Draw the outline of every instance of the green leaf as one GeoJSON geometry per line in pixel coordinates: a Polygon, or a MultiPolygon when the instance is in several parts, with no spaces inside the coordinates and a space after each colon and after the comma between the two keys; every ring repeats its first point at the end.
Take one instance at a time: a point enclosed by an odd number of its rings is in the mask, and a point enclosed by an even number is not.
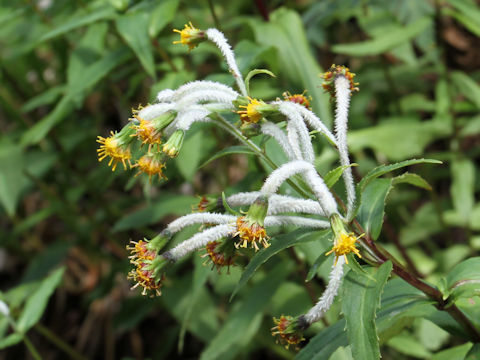
{"type": "Polygon", "coordinates": [[[444,350],[436,354],[432,357],[429,359],[434,360],[465,360],[465,358],[470,349],[471,349],[472,345],[471,343],[465,343],[465,344],[453,347],[446,350],[444,350]]]}
{"type": "Polygon", "coordinates": [[[376,280],[376,282],[363,276],[360,276],[351,271],[346,275],[343,287],[342,311],[345,316],[349,341],[352,350],[352,354],[355,359],[380,359],[380,354],[376,324],[375,325],[376,310],[380,303],[381,294],[392,270],[392,263],[389,261],[380,266],[373,274],[376,280]]]}
{"type": "Polygon", "coordinates": [[[383,223],[384,211],[386,198],[392,187],[392,179],[374,179],[365,187],[361,197],[361,204],[358,210],[357,219],[368,234],[375,240],[377,239],[380,234],[383,223]]]}
{"type": "Polygon", "coordinates": [[[324,181],[328,188],[332,188],[332,187],[339,179],[347,168],[350,167],[358,166],[359,165],[355,163],[351,163],[353,164],[340,166],[328,172],[324,177],[324,181]]]}
{"type": "Polygon", "coordinates": [[[54,102],[64,93],[66,89],[66,85],[58,85],[53,87],[52,87],[38,95],[28,100],[22,107],[22,112],[30,112],[38,107],[48,105],[54,102]]]}
{"type": "Polygon", "coordinates": [[[40,286],[27,300],[24,308],[17,322],[17,331],[21,333],[25,333],[34,325],[39,321],[45,310],[49,299],[60,283],[65,269],[62,267],[53,272],[41,282],[40,286]]]}
{"type": "Polygon", "coordinates": [[[455,71],[451,73],[451,78],[453,82],[458,89],[458,91],[462,94],[473,103],[475,104],[477,108],[480,108],[480,85],[473,79],[466,74],[460,71],[455,71]]]}
{"type": "Polygon", "coordinates": [[[362,267],[358,262],[356,259],[355,255],[353,253],[349,253],[347,256],[348,262],[347,266],[358,275],[366,277],[375,282],[376,282],[376,280],[366,269],[366,267],[362,267]]]}
{"type": "Polygon", "coordinates": [[[467,354],[464,360],[476,360],[480,359],[480,343],[477,343],[473,345],[473,346],[467,354]]]}
{"type": "Polygon", "coordinates": [[[263,309],[268,305],[270,299],[274,294],[277,289],[291,271],[293,266],[280,263],[260,281],[254,285],[234,312],[232,312],[219,332],[212,340],[202,354],[200,360],[221,359],[231,359],[236,358],[238,353],[246,347],[253,338],[258,330],[261,322],[262,314],[263,309]]]}
{"type": "Polygon", "coordinates": [[[398,351],[399,353],[417,358],[424,359],[430,358],[431,354],[418,340],[416,337],[411,334],[405,332],[388,340],[387,345],[398,351]]]}
{"type": "Polygon", "coordinates": [[[461,297],[470,297],[475,295],[480,296],[480,273],[478,270],[480,267],[480,257],[472,257],[458,264],[450,271],[446,277],[447,296],[454,301],[461,297]]]}
{"type": "Polygon", "coordinates": [[[317,272],[317,271],[320,267],[328,258],[324,253],[321,253],[312,265],[306,277],[305,282],[308,282],[312,280],[315,276],[317,272]]]}
{"type": "Polygon", "coordinates": [[[20,147],[3,141],[0,145],[0,162],[3,166],[0,166],[0,202],[9,216],[14,216],[18,202],[22,191],[27,181],[23,173],[24,160],[24,156],[20,147]]]}
{"type": "Polygon", "coordinates": [[[475,165],[468,159],[459,159],[451,161],[451,171],[452,181],[450,190],[451,192],[451,196],[455,210],[461,219],[464,225],[468,224],[474,207],[475,201],[474,193],[475,191],[475,165]]]}
{"type": "Polygon", "coordinates": [[[285,249],[299,243],[317,240],[326,237],[331,238],[331,230],[314,231],[310,231],[303,229],[298,229],[288,234],[280,235],[271,239],[271,246],[258,251],[248,264],[243,272],[241,277],[230,298],[230,302],[235,295],[247,282],[253,275],[258,268],[273,256],[285,249]]]}
{"type": "Polygon", "coordinates": [[[247,92],[247,94],[250,94],[250,81],[253,76],[260,74],[266,74],[270,76],[275,78],[276,77],[275,74],[268,70],[264,69],[253,69],[255,70],[251,70],[247,75],[245,79],[245,83],[247,92]]]}
{"type": "Polygon", "coordinates": [[[152,78],[156,78],[155,71],[155,67],[152,49],[148,32],[149,24],[149,15],[147,12],[140,11],[132,13],[128,13],[116,19],[116,24],[117,30],[125,41],[131,48],[140,61],[146,71],[152,78]]]}
{"type": "Polygon", "coordinates": [[[187,136],[183,144],[180,152],[177,158],[175,158],[175,164],[186,181],[192,181],[194,176],[197,171],[200,161],[204,155],[214,145],[212,139],[208,137],[201,131],[197,131],[190,136],[187,136]]]}
{"type": "Polygon", "coordinates": [[[94,4],[91,9],[87,9],[91,12],[85,13],[85,9],[81,9],[71,16],[60,25],[55,26],[52,30],[43,35],[38,41],[41,42],[48,40],[71,31],[77,28],[102,20],[110,19],[114,18],[116,14],[115,9],[110,6],[103,7],[99,9],[94,4]]]}
{"type": "Polygon", "coordinates": [[[163,30],[166,25],[171,22],[176,14],[179,3],[179,0],[163,0],[157,4],[151,15],[149,24],[148,29],[148,33],[151,38],[157,37],[159,33],[163,30]]]}
{"type": "Polygon", "coordinates": [[[238,154],[243,154],[254,155],[255,153],[246,146],[241,145],[239,146],[232,146],[224,149],[218,152],[206,161],[201,165],[198,167],[201,168],[207,165],[213,161],[219,158],[227,155],[238,154]]]}
{"type": "Polygon", "coordinates": [[[454,7],[457,11],[452,10],[448,7],[442,7],[442,13],[454,17],[458,21],[463,24],[466,28],[474,34],[480,37],[480,11],[477,4],[475,2],[467,0],[447,0],[448,3],[454,7]]]}
{"type": "Polygon", "coordinates": [[[261,44],[273,47],[278,50],[278,56],[282,69],[290,80],[299,86],[304,86],[308,93],[313,98],[312,105],[314,111],[328,126],[332,123],[331,119],[329,95],[324,92],[319,84],[320,82],[319,75],[322,71],[313,55],[305,33],[305,30],[301,19],[296,11],[284,8],[280,8],[270,14],[270,18],[268,22],[257,20],[248,20],[254,32],[256,40],[261,44]]]}
{"type": "Polygon", "coordinates": [[[2,339],[0,339],[0,349],[3,349],[17,344],[23,340],[23,335],[18,333],[13,333],[9,335],[2,339]]]}
{"type": "Polygon", "coordinates": [[[392,179],[392,184],[393,186],[401,183],[407,183],[411,185],[415,186],[428,190],[432,190],[432,189],[429,183],[424,179],[420,176],[416,174],[405,172],[407,173],[397,176],[392,179]]]}
{"type": "Polygon", "coordinates": [[[432,19],[429,17],[423,17],[402,28],[389,32],[383,33],[374,39],[358,43],[336,45],[332,46],[332,51],[338,53],[354,56],[365,56],[378,55],[391,50],[403,43],[413,38],[419,34],[432,24],[432,19]]]}
{"type": "Polygon", "coordinates": [[[154,224],[162,219],[165,215],[181,215],[190,211],[192,205],[198,202],[197,198],[192,196],[170,195],[165,194],[158,200],[155,203],[135,211],[132,213],[126,215],[117,221],[114,225],[112,231],[116,232],[139,228],[143,226],[154,224]]]}

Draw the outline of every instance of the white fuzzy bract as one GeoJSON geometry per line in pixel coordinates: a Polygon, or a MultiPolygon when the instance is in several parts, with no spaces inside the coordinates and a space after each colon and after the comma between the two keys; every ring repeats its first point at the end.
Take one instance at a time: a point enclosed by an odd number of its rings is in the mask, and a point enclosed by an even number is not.
{"type": "Polygon", "coordinates": [[[225,224],[233,222],[237,219],[235,216],[223,214],[213,213],[206,213],[194,213],[183,216],[175,220],[168,225],[166,229],[172,234],[176,233],[186,227],[197,224],[225,224]]]}
{"type": "Polygon", "coordinates": [[[279,145],[280,145],[287,156],[291,160],[296,159],[296,156],[289,142],[289,140],[285,134],[278,126],[271,122],[267,121],[261,125],[261,131],[262,133],[271,137],[276,140],[279,145]]]}

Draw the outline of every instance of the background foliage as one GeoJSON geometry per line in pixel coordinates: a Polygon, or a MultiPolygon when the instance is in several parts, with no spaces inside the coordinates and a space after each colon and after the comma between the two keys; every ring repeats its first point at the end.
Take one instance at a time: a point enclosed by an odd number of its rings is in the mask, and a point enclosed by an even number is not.
{"type": "MultiPolygon", "coordinates": [[[[228,155],[197,168],[223,148],[236,144],[234,139],[205,124],[190,132],[180,155],[167,170],[168,182],[151,184],[125,170],[112,173],[106,165],[97,163],[95,137],[123,127],[135,106],[153,100],[157,91],[178,86],[193,79],[210,79],[233,85],[214,47],[204,43],[192,52],[171,43],[176,37],[171,30],[191,20],[197,28],[219,27],[232,42],[243,74],[255,67],[269,68],[277,78],[257,77],[251,82],[254,96],[272,100],[287,90],[293,93],[308,90],[315,113],[331,124],[331,104],[321,88],[318,74],[333,63],[348,65],[357,75],[361,91],[352,98],[349,141],[358,181],[375,166],[417,157],[440,159],[444,164],[411,166],[432,186],[429,191],[400,184],[404,182],[430,187],[413,176],[387,177],[371,182],[368,187],[383,187],[388,204],[380,207],[372,234],[413,272],[434,284],[479,328],[480,315],[478,281],[479,258],[473,258],[480,248],[479,176],[476,164],[480,155],[480,71],[480,7],[472,0],[382,0],[266,1],[162,1],[3,1],[0,5],[0,160],[1,248],[0,253],[1,299],[9,305],[15,326],[0,316],[0,358],[23,358],[32,346],[45,358],[152,358],[157,359],[190,358],[292,358],[296,354],[276,345],[269,332],[272,316],[303,313],[323,290],[329,265],[315,260],[329,247],[328,239],[314,234],[295,237],[291,247],[253,270],[242,277],[240,266],[221,276],[203,265],[198,255],[177,265],[168,275],[162,298],[149,299],[129,290],[126,244],[129,240],[152,236],[177,215],[188,213],[200,194],[257,189],[268,167],[250,155],[228,155]]],[[[345,320],[377,326],[383,359],[449,359],[478,358],[480,351],[452,319],[398,277],[388,281],[380,268],[375,276],[380,281],[363,296],[381,301],[381,307],[357,313],[350,307],[348,294],[327,313],[325,322],[307,330],[308,345],[295,356],[299,359],[351,359],[361,344],[344,331],[345,320]],[[370,312],[371,319],[354,318],[370,312]]],[[[315,166],[324,175],[338,162],[332,150],[318,147],[315,166]]],[[[357,291],[354,272],[345,281],[344,291],[357,291]]],[[[184,239],[196,230],[184,230],[174,241],[184,239]]],[[[344,193],[339,183],[336,193],[344,193]]],[[[267,150],[276,150],[267,142],[267,150]]]]}

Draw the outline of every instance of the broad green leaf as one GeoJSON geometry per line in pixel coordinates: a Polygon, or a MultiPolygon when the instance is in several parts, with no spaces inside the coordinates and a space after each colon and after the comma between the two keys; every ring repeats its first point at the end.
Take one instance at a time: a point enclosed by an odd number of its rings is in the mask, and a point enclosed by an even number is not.
{"type": "Polygon", "coordinates": [[[368,148],[378,152],[393,161],[397,161],[416,156],[422,155],[426,146],[430,144],[434,140],[443,138],[451,134],[451,128],[449,124],[443,121],[438,120],[434,120],[422,122],[415,121],[411,118],[406,117],[403,119],[395,119],[391,121],[380,122],[380,124],[373,127],[350,131],[348,141],[350,149],[352,153],[368,148]]]}
{"type": "Polygon", "coordinates": [[[465,360],[476,360],[480,359],[480,343],[475,343],[465,357],[465,360]]]}
{"type": "Polygon", "coordinates": [[[425,348],[431,351],[435,351],[441,348],[443,344],[447,341],[450,336],[449,333],[442,329],[438,326],[432,322],[426,319],[422,318],[418,319],[419,325],[416,334],[418,338],[425,348]]]}
{"type": "Polygon", "coordinates": [[[92,9],[88,9],[87,12],[83,9],[78,10],[76,13],[71,15],[63,24],[56,26],[50,31],[43,35],[38,41],[41,42],[48,40],[71,31],[77,28],[102,20],[111,19],[115,17],[116,13],[114,8],[110,6],[101,7],[100,9],[95,8],[95,4],[92,9]]]}
{"type": "Polygon", "coordinates": [[[473,79],[466,74],[460,71],[454,71],[451,75],[452,80],[455,85],[460,93],[462,94],[473,103],[475,104],[477,108],[480,108],[480,86],[477,81],[473,79]]]}
{"type": "MultiPolygon", "coordinates": [[[[323,71],[319,66],[313,55],[307,40],[303,24],[300,17],[295,11],[284,8],[280,8],[270,14],[269,22],[250,20],[250,24],[255,34],[256,41],[262,44],[273,47],[278,50],[281,67],[290,80],[300,86],[304,86],[308,93],[313,99],[312,106],[314,111],[327,125],[331,124],[331,118],[329,96],[321,89],[319,75],[323,71]]],[[[277,74],[279,78],[283,74],[277,74]]]]}
{"type": "Polygon", "coordinates": [[[472,343],[465,343],[465,344],[453,347],[446,350],[444,350],[434,355],[429,359],[432,360],[465,360],[465,358],[467,354],[472,347],[472,343]]]}
{"type": "Polygon", "coordinates": [[[349,253],[347,256],[348,262],[347,266],[354,272],[358,275],[361,276],[366,277],[375,282],[377,282],[376,281],[375,277],[370,274],[366,269],[368,269],[366,267],[362,267],[358,262],[355,255],[353,253],[349,253]]]}
{"type": "Polygon", "coordinates": [[[139,11],[134,13],[127,13],[116,19],[116,26],[118,31],[127,44],[129,45],[142,64],[146,71],[152,78],[156,78],[155,71],[155,67],[152,47],[150,41],[148,32],[150,13],[139,11]]]}
{"type": "Polygon", "coordinates": [[[459,11],[455,11],[448,7],[442,7],[442,11],[445,15],[449,15],[453,17],[462,24],[475,35],[480,36],[480,10],[478,6],[474,1],[466,0],[448,0],[447,2],[459,11]]]}
{"type": "Polygon", "coordinates": [[[324,177],[324,181],[328,188],[332,188],[342,175],[345,170],[349,167],[359,166],[355,163],[351,163],[353,164],[340,166],[334,169],[329,171],[324,177]]]}
{"type": "Polygon", "coordinates": [[[359,222],[368,234],[375,240],[377,239],[380,234],[383,223],[384,211],[386,198],[392,187],[392,179],[373,179],[364,189],[361,198],[361,204],[358,210],[357,218],[359,222]]]}
{"type": "Polygon", "coordinates": [[[293,266],[288,266],[283,263],[279,263],[276,267],[271,270],[262,280],[255,284],[244,298],[236,311],[232,312],[219,332],[212,340],[203,352],[200,358],[201,360],[220,359],[233,359],[252,340],[260,325],[261,321],[261,314],[268,304],[270,299],[274,294],[277,289],[291,271],[293,266]]]}
{"type": "Polygon", "coordinates": [[[158,200],[155,203],[135,211],[132,213],[126,215],[117,221],[114,225],[112,230],[115,232],[123,231],[153,224],[161,220],[164,216],[172,214],[173,215],[181,215],[189,212],[192,205],[198,202],[197,198],[192,196],[174,195],[169,195],[165,194],[158,200]]]}
{"type": "Polygon", "coordinates": [[[148,33],[151,38],[156,38],[166,25],[171,22],[176,14],[177,9],[179,4],[179,0],[164,0],[159,2],[153,10],[151,15],[149,24],[148,29],[148,33]]]}
{"type": "Polygon", "coordinates": [[[346,44],[341,44],[332,46],[332,51],[343,54],[354,56],[365,56],[378,55],[391,50],[403,43],[413,38],[419,34],[432,24],[432,19],[429,17],[423,17],[409,24],[403,28],[399,28],[399,29],[385,33],[371,40],[358,43],[346,44]]]}
{"type": "Polygon", "coordinates": [[[230,301],[234,297],[237,292],[242,288],[253,275],[258,268],[273,256],[285,249],[299,243],[312,241],[316,240],[317,242],[320,238],[331,237],[331,230],[314,231],[310,231],[303,229],[298,229],[288,234],[280,235],[271,239],[271,246],[263,249],[256,253],[254,257],[250,261],[242,274],[241,278],[231,296],[230,301]]]}
{"type": "Polygon", "coordinates": [[[475,202],[474,191],[475,193],[475,165],[468,159],[458,159],[451,162],[451,175],[452,181],[450,190],[453,203],[455,210],[463,221],[464,226],[468,224],[475,202]]]}
{"type": "Polygon", "coordinates": [[[392,179],[392,184],[393,186],[401,183],[407,183],[411,185],[419,187],[427,190],[431,190],[432,189],[428,182],[420,176],[416,174],[406,172],[404,174],[397,176],[392,179]]]}
{"type": "Polygon", "coordinates": [[[324,253],[321,253],[310,268],[305,280],[305,282],[308,282],[312,280],[315,276],[317,272],[317,271],[320,267],[328,258],[324,253]]]}
{"type": "Polygon", "coordinates": [[[3,349],[17,344],[23,340],[23,335],[18,333],[12,333],[4,338],[0,339],[0,349],[3,349]]]}
{"type": "Polygon", "coordinates": [[[449,298],[453,298],[454,301],[461,297],[469,297],[475,295],[480,296],[480,272],[477,270],[480,269],[480,257],[472,257],[458,264],[450,271],[446,277],[447,295],[449,298]]]}
{"type": "Polygon", "coordinates": [[[192,181],[193,177],[197,171],[202,156],[209,151],[211,147],[215,145],[211,138],[206,136],[202,131],[198,131],[185,139],[178,157],[175,159],[175,163],[180,172],[187,181],[192,181]]]}
{"type": "Polygon", "coordinates": [[[22,191],[27,181],[23,172],[24,160],[24,156],[21,148],[17,145],[10,144],[6,142],[2,142],[0,145],[0,161],[2,165],[0,168],[0,201],[6,212],[10,217],[14,215],[22,191]]]}
{"type": "Polygon", "coordinates": [[[387,345],[398,351],[399,353],[417,358],[424,359],[430,358],[431,354],[418,340],[414,335],[405,332],[388,340],[387,345]]]}
{"type": "Polygon", "coordinates": [[[233,146],[229,147],[217,152],[210,158],[201,165],[198,167],[201,168],[205,166],[215,160],[219,158],[227,155],[238,154],[243,154],[254,155],[255,153],[246,146],[240,145],[238,146],[233,146]]]}
{"type": "Polygon", "coordinates": [[[376,311],[379,306],[382,291],[390,275],[392,268],[392,263],[389,261],[380,266],[373,274],[376,280],[376,282],[363,276],[360,276],[351,271],[346,275],[343,286],[342,309],[346,320],[348,337],[354,359],[380,359],[380,354],[377,331],[375,323],[376,311]]]}
{"type": "Polygon", "coordinates": [[[50,297],[61,282],[64,271],[64,268],[59,268],[53,272],[41,282],[40,286],[27,300],[24,308],[18,319],[17,326],[17,331],[21,333],[25,333],[35,324],[39,321],[45,310],[50,297]]]}

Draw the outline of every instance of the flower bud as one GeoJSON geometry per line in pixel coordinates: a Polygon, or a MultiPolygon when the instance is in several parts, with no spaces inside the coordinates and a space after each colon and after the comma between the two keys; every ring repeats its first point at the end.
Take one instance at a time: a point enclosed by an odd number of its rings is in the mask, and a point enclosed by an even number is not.
{"type": "Polygon", "coordinates": [[[350,85],[350,92],[359,91],[358,87],[359,83],[354,82],[355,74],[350,72],[348,67],[333,64],[328,71],[320,76],[324,79],[322,86],[325,91],[329,92],[332,98],[335,98],[335,87],[334,83],[336,78],[339,76],[343,76],[349,81],[350,85]]]}
{"type": "Polygon", "coordinates": [[[191,22],[187,23],[184,28],[185,29],[180,30],[174,29],[173,31],[180,34],[180,41],[174,41],[173,44],[178,44],[187,45],[190,51],[200,43],[206,40],[205,32],[195,28],[191,22]]]}
{"type": "Polygon", "coordinates": [[[132,135],[135,131],[131,129],[130,125],[125,125],[119,133],[111,131],[111,136],[106,138],[98,136],[96,141],[102,145],[97,150],[99,162],[108,157],[110,158],[108,165],[112,166],[112,170],[114,172],[119,162],[123,164],[125,171],[127,168],[126,163],[130,164],[131,154],[129,145],[132,141],[132,135]]]}
{"type": "Polygon", "coordinates": [[[176,130],[170,137],[164,145],[162,149],[162,151],[170,157],[172,157],[172,158],[177,156],[180,150],[183,143],[185,132],[182,130],[176,130]]]}
{"type": "Polygon", "coordinates": [[[277,335],[281,343],[285,344],[285,348],[289,348],[290,345],[298,345],[301,341],[305,340],[303,337],[303,331],[307,329],[309,325],[306,321],[303,316],[299,316],[295,317],[281,315],[279,319],[275,318],[274,319],[275,326],[271,329],[273,336],[277,335]]]}

